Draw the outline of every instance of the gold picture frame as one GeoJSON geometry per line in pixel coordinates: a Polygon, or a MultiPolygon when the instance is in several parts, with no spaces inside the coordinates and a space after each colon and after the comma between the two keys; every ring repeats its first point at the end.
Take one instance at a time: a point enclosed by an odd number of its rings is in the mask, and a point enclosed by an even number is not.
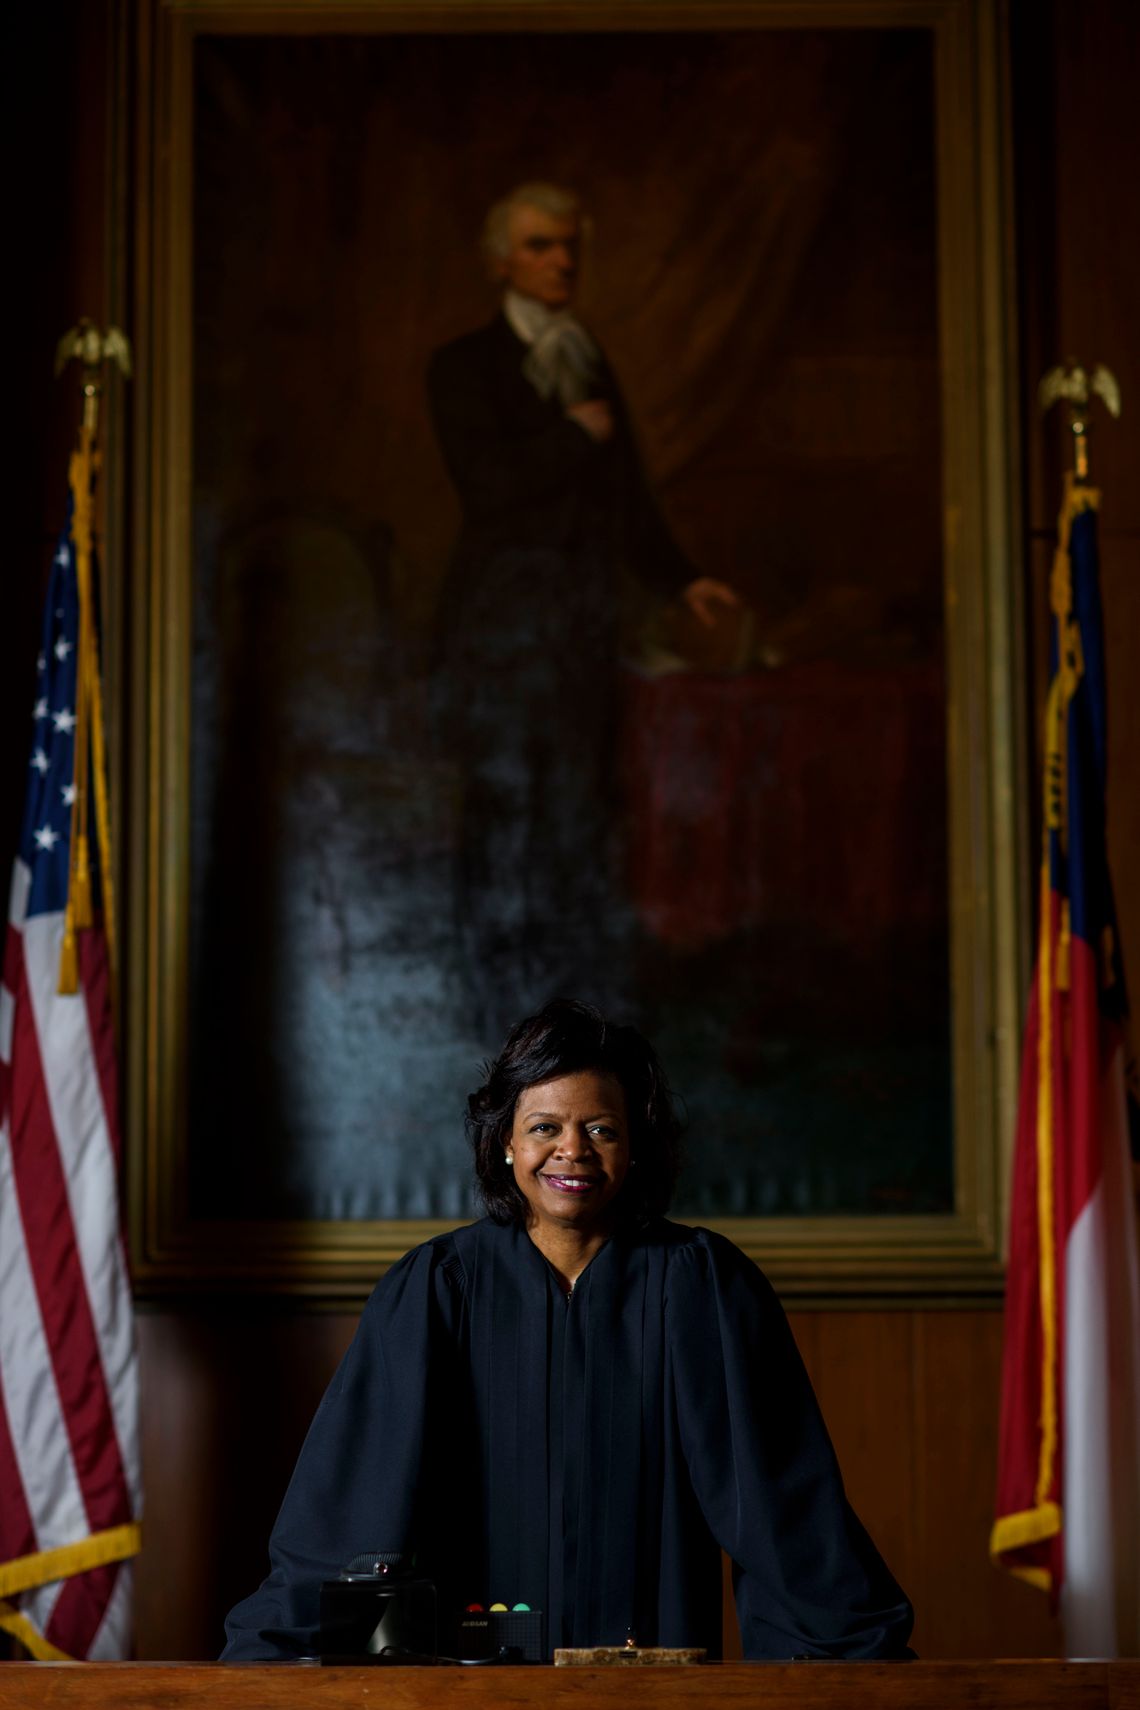
{"type": "Polygon", "coordinates": [[[126,96],[135,101],[134,174],[120,219],[132,237],[135,366],[128,599],[111,599],[125,630],[125,655],[110,684],[132,809],[123,864],[129,914],[123,1000],[131,1254],[138,1291],[153,1296],[213,1288],[341,1300],[361,1298],[385,1264],[445,1226],[429,1222],[210,1221],[190,1216],[187,1107],[192,377],[191,270],[193,51],[197,35],[468,31],[914,29],[930,32],[934,55],[946,638],[955,1208],[947,1215],[728,1219],[716,1225],[762,1263],[783,1296],[798,1303],[980,1299],[1000,1293],[1007,1167],[1014,1126],[1026,937],[1023,705],[1008,102],[1002,10],[995,0],[573,0],[429,0],[338,5],[308,0],[141,0],[126,96]]]}

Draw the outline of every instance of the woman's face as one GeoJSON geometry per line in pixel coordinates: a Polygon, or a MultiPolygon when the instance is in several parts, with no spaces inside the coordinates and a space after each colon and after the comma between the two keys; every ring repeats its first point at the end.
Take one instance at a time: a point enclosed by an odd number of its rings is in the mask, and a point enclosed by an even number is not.
{"type": "Polygon", "coordinates": [[[594,1071],[581,1071],[527,1087],[518,1099],[507,1149],[514,1154],[513,1173],[517,1186],[527,1200],[531,1222],[593,1234],[606,1225],[609,1209],[625,1181],[630,1165],[629,1128],[623,1089],[615,1076],[594,1071]]]}

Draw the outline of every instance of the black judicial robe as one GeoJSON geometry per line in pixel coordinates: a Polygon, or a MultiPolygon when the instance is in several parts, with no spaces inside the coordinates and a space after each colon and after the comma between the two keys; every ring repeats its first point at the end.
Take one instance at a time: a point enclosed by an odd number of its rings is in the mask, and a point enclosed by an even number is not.
{"type": "Polygon", "coordinates": [[[382,1278],[313,1421],[272,1535],[270,1576],[228,1617],[224,1660],[283,1659],[316,1652],[320,1585],[359,1553],[410,1551],[440,1584],[441,1617],[471,1602],[523,1602],[546,1613],[548,1646],[622,1644],[631,1628],[641,1644],[700,1645],[721,1653],[721,1548],[732,1558],[744,1655],[751,1658],[906,1656],[912,1610],[846,1500],[836,1458],[781,1307],[760,1271],[723,1237],[663,1221],[613,1237],[582,1274],[570,1301],[525,1231],[484,1220],[416,1248],[382,1278]]]}

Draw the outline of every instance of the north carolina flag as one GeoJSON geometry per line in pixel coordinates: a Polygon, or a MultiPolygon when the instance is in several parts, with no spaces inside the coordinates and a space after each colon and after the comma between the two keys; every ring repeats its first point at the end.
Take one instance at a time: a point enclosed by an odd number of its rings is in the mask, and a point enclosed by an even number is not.
{"type": "Polygon", "coordinates": [[[997,1501],[990,1553],[1002,1566],[1051,1593],[1062,1614],[1067,1652],[1073,1656],[1140,1655],[1140,1290],[1133,1155],[1140,1105],[1126,1031],[1127,1003],[1106,850],[1104,661],[1096,534],[1099,493],[1068,477],[1050,589],[1053,628],[1045,748],[1044,830],[1038,952],[1024,1045],[1012,1193],[997,1501]]]}

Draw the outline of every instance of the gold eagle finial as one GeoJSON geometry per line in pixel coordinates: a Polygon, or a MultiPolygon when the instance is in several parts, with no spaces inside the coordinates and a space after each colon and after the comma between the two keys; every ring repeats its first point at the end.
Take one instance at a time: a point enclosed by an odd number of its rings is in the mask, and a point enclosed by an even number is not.
{"type": "Polygon", "coordinates": [[[69,361],[78,359],[85,368],[97,367],[105,361],[115,362],[125,377],[129,378],[132,373],[131,350],[129,341],[119,328],[111,326],[104,333],[85,317],[62,337],[57,344],[55,360],[55,373],[57,378],[69,361]]]}
{"type": "Polygon", "coordinates": [[[90,435],[94,436],[98,413],[98,403],[102,387],[100,371],[104,362],[115,363],[125,378],[130,378],[132,373],[131,346],[125,334],[113,325],[103,332],[85,316],[58,341],[55,359],[55,373],[58,377],[70,361],[79,361],[83,369],[84,425],[90,435]]]}
{"type": "Polygon", "coordinates": [[[1047,372],[1039,384],[1038,399],[1041,410],[1046,411],[1060,401],[1068,406],[1070,427],[1074,440],[1076,479],[1082,482],[1088,481],[1089,466],[1088,457],[1089,407],[1094,396],[1099,396],[1112,417],[1121,415],[1121,397],[1119,385],[1113,373],[1104,364],[1098,364],[1093,370],[1091,377],[1078,361],[1070,359],[1066,364],[1056,366],[1047,372]]]}

